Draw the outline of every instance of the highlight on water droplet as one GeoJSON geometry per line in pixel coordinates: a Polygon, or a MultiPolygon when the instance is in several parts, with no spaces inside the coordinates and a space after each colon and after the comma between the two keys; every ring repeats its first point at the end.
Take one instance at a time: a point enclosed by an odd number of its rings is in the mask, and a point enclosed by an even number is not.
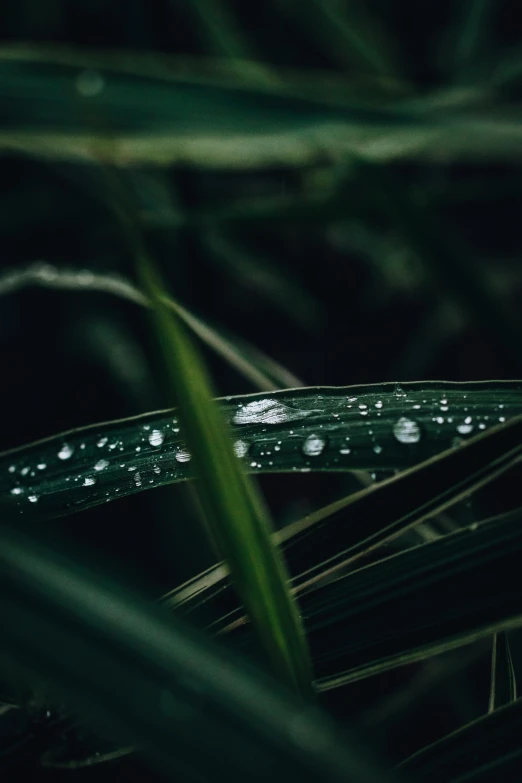
{"type": "Polygon", "coordinates": [[[32,494],[28,496],[28,498],[29,502],[34,503],[35,503],[38,501],[39,497],[38,495],[32,494]]]}
{"type": "Polygon", "coordinates": [[[320,435],[312,434],[306,438],[303,444],[302,448],[305,455],[310,456],[317,456],[321,454],[324,450],[326,445],[326,438],[320,435]]]}
{"type": "Polygon", "coordinates": [[[85,477],[83,482],[83,486],[90,486],[95,484],[97,479],[93,476],[88,476],[86,477],[85,477]]]}
{"type": "Polygon", "coordinates": [[[266,399],[255,400],[244,405],[239,405],[231,420],[233,424],[240,425],[255,424],[259,423],[263,424],[277,424],[300,419],[309,415],[314,411],[304,410],[298,410],[273,399],[266,399]]]}
{"type": "Polygon", "coordinates": [[[74,448],[65,442],[58,453],[58,458],[61,460],[66,460],[70,458],[74,452],[74,448]]]}
{"type": "Polygon", "coordinates": [[[175,454],[175,458],[178,462],[183,463],[187,462],[191,460],[191,455],[186,449],[180,448],[179,448],[175,454]]]}
{"type": "Polygon", "coordinates": [[[407,396],[406,393],[402,387],[398,382],[395,386],[395,388],[394,393],[396,398],[403,398],[407,396]]]}
{"type": "Polygon", "coordinates": [[[380,454],[382,451],[382,446],[381,446],[377,444],[375,446],[374,444],[373,450],[376,454],[380,454]]]}
{"type": "Polygon", "coordinates": [[[101,437],[97,442],[97,447],[101,448],[101,447],[105,446],[108,442],[108,437],[101,437]]]}
{"type": "Polygon", "coordinates": [[[94,469],[97,471],[101,471],[105,469],[109,465],[109,461],[105,459],[101,459],[95,464],[94,469]]]}
{"type": "Polygon", "coordinates": [[[421,437],[421,430],[419,425],[417,422],[406,417],[401,417],[393,424],[393,434],[398,441],[405,444],[410,444],[419,442],[421,437]]]}
{"type": "Polygon", "coordinates": [[[158,447],[162,445],[164,441],[165,435],[161,430],[157,429],[153,429],[151,433],[149,434],[148,439],[149,443],[153,446],[158,447]]]}
{"type": "Polygon", "coordinates": [[[24,491],[21,487],[14,487],[10,492],[12,495],[17,496],[23,494],[23,490],[24,491]]]}
{"type": "Polygon", "coordinates": [[[242,440],[238,440],[234,443],[233,447],[235,455],[239,458],[245,457],[248,451],[249,447],[248,443],[242,440]]]}

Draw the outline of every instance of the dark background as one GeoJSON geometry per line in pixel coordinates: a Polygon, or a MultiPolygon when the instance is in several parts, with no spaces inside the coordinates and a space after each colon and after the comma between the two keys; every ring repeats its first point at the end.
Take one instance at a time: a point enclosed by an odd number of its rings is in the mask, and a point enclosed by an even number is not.
{"type": "MultiPolygon", "coordinates": [[[[346,182],[335,212],[313,216],[268,211],[264,219],[214,220],[203,230],[189,221],[179,229],[162,220],[159,190],[165,187],[181,213],[190,217],[261,199],[296,198],[322,190],[340,173],[327,163],[300,169],[226,171],[174,166],[158,171],[145,165],[125,174],[125,185],[141,202],[144,237],[174,295],[193,312],[253,343],[308,385],[335,385],[428,379],[465,380],[521,378],[520,266],[522,187],[517,161],[470,160],[433,164],[404,163],[386,167],[386,197],[399,204],[399,216],[376,200],[364,169],[346,182]]],[[[3,415],[0,450],[77,426],[156,409],[170,404],[162,390],[162,374],[146,314],[131,304],[103,294],[30,289],[0,297],[0,339],[3,415]]],[[[134,262],[108,203],[104,175],[94,167],[61,163],[2,152],[0,159],[0,274],[39,261],[69,268],[116,272],[134,278],[134,262]]],[[[165,487],[49,524],[40,535],[98,564],[156,596],[214,561],[183,491],[165,487]]],[[[482,646],[332,693],[323,702],[340,719],[364,727],[388,755],[398,758],[485,710],[487,699],[488,653],[482,646]],[[400,712],[392,712],[392,696],[400,712]]],[[[17,0],[0,5],[0,44],[24,42],[183,55],[216,54],[192,2],[17,0]]],[[[409,89],[421,95],[452,83],[462,55],[457,44],[472,3],[374,0],[362,3],[366,17],[386,30],[409,89]]],[[[255,56],[277,66],[339,71],[339,63],[306,20],[306,2],[237,2],[226,3],[255,56]]],[[[519,41],[514,2],[491,2],[464,84],[481,90],[504,58],[517,58],[519,41]]],[[[353,485],[340,476],[271,476],[261,481],[278,524],[283,524],[332,499],[353,485]]],[[[218,394],[239,394],[257,389],[204,347],[218,394]]],[[[490,95],[485,105],[516,106],[520,90],[517,78],[510,78],[490,95]]],[[[10,117],[10,106],[0,94],[3,116],[10,117]]],[[[99,768],[68,775],[99,776],[99,768]]],[[[494,505],[498,488],[483,503],[494,505]]]]}

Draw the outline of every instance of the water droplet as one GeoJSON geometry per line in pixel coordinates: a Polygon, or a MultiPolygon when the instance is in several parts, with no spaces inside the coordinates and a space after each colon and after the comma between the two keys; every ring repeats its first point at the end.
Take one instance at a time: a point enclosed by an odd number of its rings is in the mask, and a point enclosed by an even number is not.
{"type": "Polygon", "coordinates": [[[407,396],[401,385],[398,382],[395,386],[395,388],[394,393],[396,398],[403,398],[407,396]]]}
{"type": "Polygon", "coordinates": [[[65,460],[69,459],[72,455],[74,451],[73,447],[66,443],[64,443],[58,453],[58,458],[61,460],[65,460]]]}
{"type": "Polygon", "coordinates": [[[154,466],[153,469],[154,473],[158,474],[158,476],[161,472],[161,468],[158,466],[154,466]]]}
{"type": "Polygon", "coordinates": [[[305,473],[311,472],[311,468],[309,467],[302,467],[300,470],[300,472],[305,473]]]}
{"type": "Polygon", "coordinates": [[[32,494],[33,495],[29,495],[28,498],[29,502],[34,503],[35,503],[38,501],[39,497],[38,495],[32,494]]]}
{"type": "Polygon", "coordinates": [[[368,408],[367,404],[363,403],[360,403],[358,407],[359,407],[360,410],[363,410],[368,408]]]}
{"type": "Polygon", "coordinates": [[[103,76],[99,71],[92,69],[85,69],[81,71],[76,80],[76,89],[82,96],[88,98],[95,97],[101,93],[105,86],[105,81],[103,76]]]}
{"type": "Polygon", "coordinates": [[[273,399],[262,399],[260,400],[255,400],[245,405],[240,405],[232,418],[232,423],[237,425],[260,424],[277,424],[300,419],[310,415],[314,411],[306,410],[298,410],[273,399]]]}
{"type": "Polygon", "coordinates": [[[358,398],[356,397],[349,397],[347,400],[348,403],[352,403],[356,402],[358,398]]]}
{"type": "Polygon", "coordinates": [[[99,439],[96,446],[100,448],[104,446],[108,443],[108,437],[103,437],[99,439]]]}
{"type": "Polygon", "coordinates": [[[101,459],[95,464],[94,469],[97,471],[101,471],[105,469],[109,465],[109,461],[104,459],[101,459]]]}
{"type": "Polygon", "coordinates": [[[157,447],[161,446],[164,441],[165,436],[163,432],[157,429],[153,429],[148,437],[149,443],[153,446],[157,447]]]}
{"type": "Polygon", "coordinates": [[[29,472],[30,471],[30,467],[26,466],[23,468],[22,468],[20,472],[22,476],[26,476],[29,472]]]}
{"type": "Polygon", "coordinates": [[[343,447],[339,451],[340,454],[342,454],[346,455],[351,453],[351,450],[352,449],[343,447]]]}
{"type": "Polygon", "coordinates": [[[407,444],[419,442],[421,437],[421,431],[418,423],[406,417],[402,417],[397,420],[393,426],[393,434],[399,442],[407,444]]]}
{"type": "Polygon", "coordinates": [[[482,430],[486,429],[486,424],[481,422],[478,426],[480,430],[482,430]]]}
{"type": "Polygon", "coordinates": [[[473,429],[474,428],[472,424],[468,424],[464,423],[459,425],[458,425],[456,429],[462,435],[471,433],[473,429]]]}
{"type": "Polygon", "coordinates": [[[376,454],[380,454],[382,452],[382,448],[380,445],[376,444],[373,448],[373,450],[376,454]]]}
{"type": "Polygon", "coordinates": [[[471,424],[472,422],[472,418],[471,416],[467,416],[464,420],[464,423],[467,424],[471,424]]]}
{"type": "Polygon", "coordinates": [[[499,417],[499,422],[501,422],[501,423],[506,421],[505,417],[503,416],[499,417]]]}
{"type": "Polygon", "coordinates": [[[46,463],[40,463],[38,464],[37,465],[37,469],[40,470],[45,470],[47,466],[46,463]]]}
{"type": "Polygon", "coordinates": [[[359,410],[360,415],[363,416],[367,416],[368,414],[368,410],[366,409],[361,409],[363,410],[359,410]]]}
{"type": "Polygon", "coordinates": [[[440,424],[444,424],[445,419],[443,418],[445,417],[438,416],[440,417],[436,417],[433,419],[436,423],[440,424]]]}
{"type": "Polygon", "coordinates": [[[254,461],[250,463],[250,467],[252,468],[256,468],[257,466],[257,462],[254,461]]]}
{"type": "Polygon", "coordinates": [[[10,473],[14,473],[16,470],[16,466],[14,465],[10,465],[8,469],[9,474],[10,473]]]}
{"type": "Polygon", "coordinates": [[[413,407],[413,409],[417,410],[421,409],[421,405],[419,404],[414,404],[413,407]]]}
{"type": "Polygon", "coordinates": [[[141,476],[139,472],[136,472],[133,476],[136,486],[141,486],[142,484],[141,476]]]}
{"type": "Polygon", "coordinates": [[[233,445],[235,455],[239,458],[246,456],[249,446],[245,441],[241,440],[237,440],[233,445]]]}
{"type": "Polygon", "coordinates": [[[11,489],[11,494],[16,496],[19,495],[23,494],[23,490],[24,491],[21,487],[13,487],[15,488],[11,489]]]}
{"type": "Polygon", "coordinates": [[[187,462],[191,460],[191,454],[186,450],[181,448],[175,453],[175,458],[178,462],[183,463],[187,462]]]}
{"type": "Polygon", "coordinates": [[[95,484],[96,482],[96,478],[92,476],[88,476],[84,478],[83,486],[90,486],[95,484]]]}
{"type": "Polygon", "coordinates": [[[138,470],[136,466],[130,466],[129,468],[128,466],[128,471],[131,472],[138,470]]]}
{"type": "Polygon", "coordinates": [[[379,409],[383,407],[383,402],[379,400],[375,403],[375,407],[379,409]]]}
{"type": "Polygon", "coordinates": [[[323,452],[326,445],[326,441],[324,437],[314,434],[310,434],[306,439],[303,444],[303,451],[305,455],[312,456],[318,456],[323,452]]]}

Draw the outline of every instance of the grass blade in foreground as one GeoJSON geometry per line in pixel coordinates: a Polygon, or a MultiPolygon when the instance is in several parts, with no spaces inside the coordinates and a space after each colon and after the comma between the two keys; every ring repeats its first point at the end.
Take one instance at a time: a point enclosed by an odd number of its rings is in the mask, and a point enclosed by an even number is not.
{"type": "Polygon", "coordinates": [[[283,688],[265,674],[246,665],[245,661],[150,604],[107,583],[105,579],[36,546],[33,541],[1,526],[0,531],[0,624],[3,633],[0,666],[14,665],[30,686],[45,684],[48,693],[77,712],[111,740],[141,747],[144,753],[172,779],[188,781],[226,780],[232,783],[264,783],[276,773],[287,783],[382,783],[387,779],[339,734],[326,715],[283,688]]]}
{"type": "MultiPolygon", "coordinates": [[[[522,413],[522,391],[520,382],[483,382],[461,383],[424,381],[404,384],[378,384],[365,386],[304,388],[226,398],[219,405],[231,423],[236,439],[234,451],[254,472],[338,471],[403,469],[412,466],[522,413]]],[[[7,515],[41,520],[68,514],[137,492],[194,477],[192,462],[187,461],[186,445],[179,434],[180,423],[173,409],[77,429],[0,454],[0,506],[7,515]]]]}
{"type": "Polygon", "coordinates": [[[151,261],[143,255],[139,260],[139,270],[146,290],[154,306],[153,312],[171,388],[179,405],[196,472],[198,496],[210,534],[222,556],[226,559],[235,585],[274,669],[280,677],[290,683],[304,696],[311,697],[312,669],[302,624],[288,587],[289,579],[280,553],[270,537],[270,522],[262,501],[254,485],[243,471],[234,453],[221,412],[212,399],[211,387],[204,368],[181,323],[167,310],[162,297],[162,288],[151,261]]]}

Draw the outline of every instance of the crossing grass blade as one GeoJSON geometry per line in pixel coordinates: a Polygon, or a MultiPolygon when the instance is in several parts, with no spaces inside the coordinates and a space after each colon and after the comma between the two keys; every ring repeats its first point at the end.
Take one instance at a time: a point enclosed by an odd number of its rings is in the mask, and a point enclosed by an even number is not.
{"type": "Polygon", "coordinates": [[[519,700],[466,725],[414,754],[398,765],[398,770],[413,780],[421,780],[425,783],[457,783],[457,781],[470,781],[474,783],[493,783],[497,781],[517,781],[520,776],[520,760],[522,753],[519,728],[522,717],[522,701],[519,700]]]}
{"type": "Polygon", "coordinates": [[[271,523],[258,490],[252,480],[247,477],[234,452],[222,413],[212,400],[211,384],[203,365],[180,320],[167,309],[162,298],[163,289],[152,261],[144,253],[138,260],[138,267],[144,288],[153,304],[153,314],[171,392],[178,404],[196,477],[196,490],[210,536],[222,557],[226,559],[234,583],[272,667],[282,679],[290,684],[304,697],[311,697],[312,670],[302,624],[288,587],[289,580],[282,557],[270,537],[271,523]]]}

